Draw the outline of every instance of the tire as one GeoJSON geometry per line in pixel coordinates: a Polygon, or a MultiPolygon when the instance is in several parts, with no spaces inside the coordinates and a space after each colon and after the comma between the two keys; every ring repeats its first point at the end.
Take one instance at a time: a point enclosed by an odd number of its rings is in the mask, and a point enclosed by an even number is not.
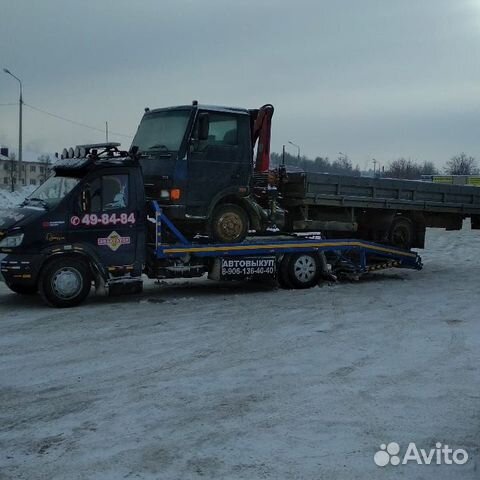
{"type": "Polygon", "coordinates": [[[211,223],[211,230],[214,240],[220,243],[238,243],[243,241],[246,237],[248,233],[249,223],[247,213],[240,207],[234,204],[223,204],[216,207],[213,213],[211,223]]]}
{"type": "Polygon", "coordinates": [[[291,256],[288,262],[288,279],[293,288],[300,289],[305,289],[310,288],[318,284],[322,271],[321,262],[316,254],[308,253],[300,253],[291,256]]]}
{"type": "Polygon", "coordinates": [[[33,295],[37,293],[38,289],[37,285],[24,285],[7,282],[6,283],[7,287],[12,291],[18,294],[23,295],[33,295]]]}
{"type": "Polygon", "coordinates": [[[286,254],[278,266],[277,273],[277,278],[279,285],[282,289],[294,289],[293,285],[290,283],[288,267],[291,258],[291,254],[286,254]]]}
{"type": "Polygon", "coordinates": [[[397,217],[392,223],[389,234],[389,244],[395,247],[407,250],[411,249],[414,243],[415,233],[413,223],[409,218],[403,217],[397,217]]]}
{"type": "Polygon", "coordinates": [[[71,257],[69,258],[59,258],[53,260],[45,266],[41,274],[39,283],[40,293],[44,301],[51,306],[62,308],[68,308],[78,305],[83,302],[88,295],[90,291],[92,283],[92,277],[88,265],[83,260],[71,257]]]}

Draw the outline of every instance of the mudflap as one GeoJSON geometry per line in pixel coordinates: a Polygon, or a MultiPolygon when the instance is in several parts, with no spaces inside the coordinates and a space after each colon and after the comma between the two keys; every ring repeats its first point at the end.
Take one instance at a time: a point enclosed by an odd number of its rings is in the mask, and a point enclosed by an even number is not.
{"type": "Polygon", "coordinates": [[[143,281],[140,279],[133,279],[128,281],[122,282],[117,282],[109,284],[108,288],[108,292],[109,296],[116,296],[136,294],[142,293],[143,289],[143,281]]]}

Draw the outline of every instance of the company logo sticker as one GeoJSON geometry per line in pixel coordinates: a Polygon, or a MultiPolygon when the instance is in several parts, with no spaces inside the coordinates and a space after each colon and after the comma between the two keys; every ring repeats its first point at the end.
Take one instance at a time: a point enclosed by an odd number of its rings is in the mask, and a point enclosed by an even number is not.
{"type": "Polygon", "coordinates": [[[120,236],[117,232],[113,231],[105,238],[98,238],[96,243],[100,246],[107,246],[113,251],[118,250],[122,245],[131,244],[131,237],[124,237],[120,236]]]}
{"type": "Polygon", "coordinates": [[[42,227],[45,228],[55,228],[61,226],[65,224],[65,221],[58,220],[54,220],[52,221],[48,221],[42,222],[42,227]]]}
{"type": "Polygon", "coordinates": [[[67,238],[65,236],[59,233],[47,233],[46,238],[46,240],[52,242],[59,241],[63,241],[67,238]]]}

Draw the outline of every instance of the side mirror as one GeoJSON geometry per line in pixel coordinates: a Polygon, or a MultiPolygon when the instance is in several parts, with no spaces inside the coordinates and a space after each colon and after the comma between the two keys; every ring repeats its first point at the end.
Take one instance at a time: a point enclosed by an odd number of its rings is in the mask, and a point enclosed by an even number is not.
{"type": "Polygon", "coordinates": [[[91,197],[90,186],[86,185],[84,189],[81,191],[80,202],[80,208],[82,213],[89,213],[91,210],[91,197]]]}
{"type": "Polygon", "coordinates": [[[198,123],[198,140],[203,141],[207,140],[209,135],[209,114],[205,112],[203,112],[199,114],[198,123]]]}

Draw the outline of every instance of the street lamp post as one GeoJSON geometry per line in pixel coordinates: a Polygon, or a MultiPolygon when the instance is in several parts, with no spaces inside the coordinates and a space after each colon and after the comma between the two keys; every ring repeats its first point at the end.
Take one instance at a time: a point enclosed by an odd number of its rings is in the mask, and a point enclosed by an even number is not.
{"type": "Polygon", "coordinates": [[[287,142],[297,148],[297,159],[299,163],[300,161],[300,146],[291,141],[289,141],[287,142]]]}
{"type": "Polygon", "coordinates": [[[22,173],[22,121],[23,99],[23,86],[21,80],[10,71],[6,67],[2,70],[7,74],[11,76],[19,82],[20,91],[19,102],[19,130],[18,163],[18,180],[20,184],[23,178],[22,173]]]}

